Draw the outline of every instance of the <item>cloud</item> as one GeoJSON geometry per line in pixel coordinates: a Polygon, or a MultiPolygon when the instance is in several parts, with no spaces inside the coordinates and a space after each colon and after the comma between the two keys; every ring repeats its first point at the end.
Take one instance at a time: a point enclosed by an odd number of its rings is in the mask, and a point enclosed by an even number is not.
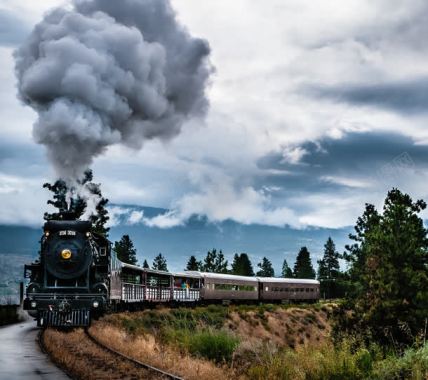
{"type": "Polygon", "coordinates": [[[348,103],[357,106],[368,106],[376,108],[384,108],[394,112],[405,114],[411,114],[428,113],[428,77],[421,77],[416,79],[401,81],[394,81],[382,83],[358,84],[342,84],[339,86],[318,86],[308,87],[303,90],[307,93],[319,99],[329,99],[335,101],[348,103]]]}
{"type": "MultiPolygon", "coordinates": [[[[426,184],[428,177],[427,147],[428,137],[425,91],[428,75],[428,49],[423,38],[427,31],[426,14],[428,5],[423,1],[385,1],[351,0],[343,4],[333,0],[318,2],[297,0],[257,2],[220,0],[206,3],[198,0],[171,0],[178,21],[187,26],[189,33],[210,41],[213,62],[216,72],[207,94],[211,105],[205,121],[186,121],[180,134],[175,140],[164,143],[148,141],[143,151],[138,152],[117,146],[108,149],[94,161],[95,180],[102,182],[103,193],[115,204],[155,205],[171,211],[151,216],[135,207],[118,216],[119,223],[139,223],[166,228],[182,224],[195,215],[214,221],[232,219],[247,223],[289,224],[303,228],[309,225],[337,227],[352,224],[366,201],[380,204],[388,189],[395,185],[417,197],[427,197],[426,184]]],[[[1,132],[14,144],[0,146],[0,170],[9,175],[29,175],[35,162],[40,183],[50,175],[44,159],[30,149],[30,130],[36,114],[21,107],[15,100],[10,47],[0,50],[2,88],[0,92],[1,132]]],[[[16,15],[37,20],[46,5],[13,0],[6,9],[16,15]]],[[[1,193],[0,200],[11,201],[1,193]]]]}
{"type": "Polygon", "coordinates": [[[7,46],[15,46],[22,42],[26,38],[30,32],[30,28],[27,22],[20,18],[15,14],[7,10],[0,8],[0,45],[7,46]]]}

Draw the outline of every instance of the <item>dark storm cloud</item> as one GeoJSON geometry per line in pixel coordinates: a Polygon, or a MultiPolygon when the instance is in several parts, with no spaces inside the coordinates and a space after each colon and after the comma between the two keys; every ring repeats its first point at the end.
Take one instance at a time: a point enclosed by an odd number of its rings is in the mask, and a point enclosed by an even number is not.
{"type": "Polygon", "coordinates": [[[398,81],[394,82],[356,85],[343,84],[339,86],[312,86],[304,88],[302,91],[310,96],[322,99],[330,99],[339,102],[343,102],[356,105],[368,106],[387,109],[402,114],[416,114],[428,112],[428,77],[423,77],[406,81],[398,81]]]}
{"type": "Polygon", "coordinates": [[[368,133],[349,133],[340,139],[324,138],[315,143],[310,141],[299,146],[307,152],[298,164],[293,164],[286,161],[281,154],[274,154],[266,156],[258,162],[258,166],[263,170],[274,169],[278,172],[274,175],[268,175],[263,179],[263,183],[282,188],[284,192],[291,193],[304,191],[309,192],[332,191],[339,188],[347,187],[347,185],[326,181],[326,177],[342,177],[365,180],[369,179],[382,180],[382,168],[400,165],[414,168],[423,167],[428,164],[428,145],[416,145],[410,138],[400,134],[382,133],[368,133]],[[284,175],[278,175],[279,171],[283,171],[284,175]]]}
{"type": "Polygon", "coordinates": [[[13,46],[18,44],[23,41],[30,32],[29,26],[22,20],[17,17],[13,14],[5,10],[0,10],[0,45],[7,46],[13,46]]]}

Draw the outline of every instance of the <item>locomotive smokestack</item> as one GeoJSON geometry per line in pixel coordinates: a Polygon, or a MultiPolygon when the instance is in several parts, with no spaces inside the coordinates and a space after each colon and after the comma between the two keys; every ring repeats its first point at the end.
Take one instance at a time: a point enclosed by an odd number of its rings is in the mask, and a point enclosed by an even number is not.
{"type": "Polygon", "coordinates": [[[28,39],[15,53],[19,98],[38,112],[38,119],[34,126],[33,134],[36,141],[46,146],[49,158],[53,164],[59,177],[73,179],[79,177],[97,155],[101,154],[109,145],[120,143],[140,149],[145,139],[168,139],[178,134],[184,121],[191,117],[204,115],[208,106],[205,90],[212,69],[208,60],[210,49],[207,41],[193,37],[178,22],[169,0],[73,0],[71,8],[57,8],[48,13],[34,29],[28,39]]]}

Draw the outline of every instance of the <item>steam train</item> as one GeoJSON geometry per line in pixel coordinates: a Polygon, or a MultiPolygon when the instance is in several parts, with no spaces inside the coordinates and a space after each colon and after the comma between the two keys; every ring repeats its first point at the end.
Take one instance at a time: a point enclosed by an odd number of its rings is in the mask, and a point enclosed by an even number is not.
{"type": "Polygon", "coordinates": [[[92,318],[109,311],[143,308],[151,304],[168,303],[196,304],[201,303],[317,301],[320,297],[319,282],[315,280],[260,277],[251,277],[190,271],[175,273],[146,269],[119,261],[111,246],[110,241],[103,236],[92,231],[91,222],[76,220],[52,220],[46,222],[44,226],[39,259],[25,267],[25,276],[28,280],[24,302],[24,309],[37,319],[38,326],[70,327],[89,326],[92,318]]]}

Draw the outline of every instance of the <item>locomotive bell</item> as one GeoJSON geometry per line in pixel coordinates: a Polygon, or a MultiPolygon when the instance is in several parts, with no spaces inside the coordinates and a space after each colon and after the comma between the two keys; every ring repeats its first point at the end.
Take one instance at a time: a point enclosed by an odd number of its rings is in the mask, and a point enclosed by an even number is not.
{"type": "Polygon", "coordinates": [[[72,254],[71,250],[67,249],[63,249],[61,252],[61,257],[65,260],[69,260],[71,258],[72,254]]]}

